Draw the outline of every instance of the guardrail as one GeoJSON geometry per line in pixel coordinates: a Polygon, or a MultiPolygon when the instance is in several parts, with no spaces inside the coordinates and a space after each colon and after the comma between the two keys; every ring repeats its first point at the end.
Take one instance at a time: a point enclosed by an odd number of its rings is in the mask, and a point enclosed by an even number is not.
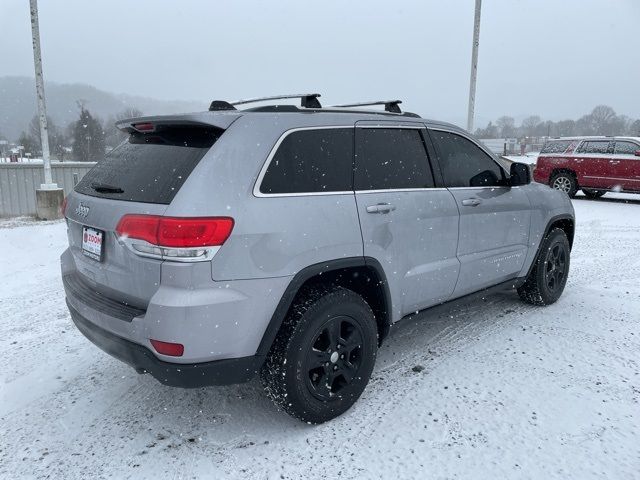
{"type": "MultiPolygon", "coordinates": [[[[7,217],[30,215],[36,215],[36,202],[35,191],[44,180],[43,167],[42,163],[0,163],[0,216],[7,217]]],[[[96,162],[51,162],[53,181],[63,188],[65,196],[73,189],[75,184],[94,166],[96,162]]]]}

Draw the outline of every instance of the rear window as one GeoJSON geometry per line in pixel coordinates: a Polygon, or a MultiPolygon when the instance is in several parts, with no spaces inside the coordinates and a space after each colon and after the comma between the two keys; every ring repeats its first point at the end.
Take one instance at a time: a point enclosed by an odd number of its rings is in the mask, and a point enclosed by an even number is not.
{"type": "Polygon", "coordinates": [[[568,148],[571,144],[571,141],[553,141],[551,142],[547,142],[542,149],[540,153],[543,154],[564,153],[568,148]]]}
{"type": "Polygon", "coordinates": [[[173,126],[159,127],[158,131],[150,133],[134,133],[124,142],[110,152],[87,173],[75,188],[76,192],[97,197],[128,201],[162,204],[169,204],[198,163],[224,131],[212,127],[173,126]]]}

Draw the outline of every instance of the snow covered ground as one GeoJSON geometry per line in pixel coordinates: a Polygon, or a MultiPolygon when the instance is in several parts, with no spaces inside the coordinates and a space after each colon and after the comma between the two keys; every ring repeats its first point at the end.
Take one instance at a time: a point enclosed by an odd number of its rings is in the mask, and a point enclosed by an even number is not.
{"type": "Polygon", "coordinates": [[[575,199],[578,225],[568,286],[559,302],[544,309],[522,304],[514,294],[501,294],[436,315],[424,314],[400,324],[380,351],[372,381],[357,405],[340,419],[315,427],[302,424],[277,411],[262,394],[258,382],[231,387],[185,390],[165,387],[99,351],[74,328],[65,307],[57,260],[66,243],[64,222],[35,223],[25,219],[0,222],[0,348],[3,354],[0,372],[0,478],[254,478],[436,478],[632,479],[640,477],[640,196],[609,195],[598,201],[575,199]]]}

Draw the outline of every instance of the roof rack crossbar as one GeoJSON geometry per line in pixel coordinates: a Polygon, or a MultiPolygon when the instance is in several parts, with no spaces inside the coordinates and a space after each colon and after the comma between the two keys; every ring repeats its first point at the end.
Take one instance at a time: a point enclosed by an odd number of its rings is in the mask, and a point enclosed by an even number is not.
{"type": "Polygon", "coordinates": [[[385,101],[377,101],[365,102],[349,104],[333,105],[333,107],[343,108],[367,106],[384,105],[385,111],[393,113],[402,113],[399,104],[403,102],[400,100],[387,100],[385,101]]]}
{"type": "Polygon", "coordinates": [[[286,99],[297,98],[301,98],[301,107],[306,108],[322,108],[318,99],[321,95],[318,93],[306,93],[304,94],[292,94],[271,96],[237,100],[238,101],[228,102],[233,106],[264,101],[286,99]]]}

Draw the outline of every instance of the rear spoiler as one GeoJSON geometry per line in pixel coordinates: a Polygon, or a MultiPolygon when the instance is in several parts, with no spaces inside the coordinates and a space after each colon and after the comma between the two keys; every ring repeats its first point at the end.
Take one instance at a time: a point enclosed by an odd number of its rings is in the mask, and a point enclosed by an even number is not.
{"type": "Polygon", "coordinates": [[[139,117],[120,120],[115,123],[116,128],[126,133],[143,132],[149,132],[153,131],[160,126],[189,126],[214,127],[225,130],[238,118],[243,114],[239,112],[238,113],[212,114],[207,112],[206,114],[188,114],[172,116],[165,115],[161,116],[155,116],[139,117]]]}

